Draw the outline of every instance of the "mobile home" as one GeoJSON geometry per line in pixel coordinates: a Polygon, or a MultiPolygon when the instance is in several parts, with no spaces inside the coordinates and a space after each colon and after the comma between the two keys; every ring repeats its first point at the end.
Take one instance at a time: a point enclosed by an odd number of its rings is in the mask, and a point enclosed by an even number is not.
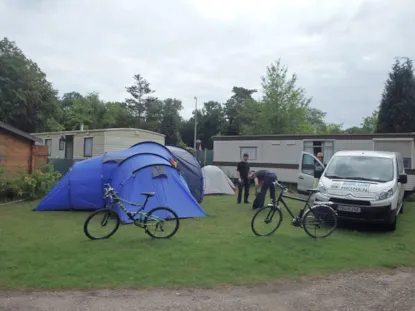
{"type": "Polygon", "coordinates": [[[301,183],[305,175],[314,173],[309,168],[311,163],[315,160],[313,156],[320,152],[324,153],[324,164],[327,164],[334,153],[341,150],[370,150],[400,152],[403,158],[405,170],[408,176],[408,182],[404,188],[408,191],[413,191],[415,184],[415,170],[413,165],[414,157],[414,143],[415,133],[390,133],[385,134],[347,134],[325,135],[274,135],[252,136],[212,136],[214,153],[213,158],[214,165],[219,166],[229,178],[237,178],[236,165],[244,153],[248,153],[251,169],[268,169],[274,171],[277,175],[279,180],[283,182],[297,184],[301,183]]]}
{"type": "Polygon", "coordinates": [[[152,141],[165,145],[165,135],[158,133],[135,128],[110,128],[108,129],[79,130],[52,132],[32,133],[32,135],[43,140],[43,144],[48,146],[48,152],[49,158],[72,159],[84,159],[96,156],[108,152],[120,151],[128,148],[137,143],[144,141],[152,141]]]}

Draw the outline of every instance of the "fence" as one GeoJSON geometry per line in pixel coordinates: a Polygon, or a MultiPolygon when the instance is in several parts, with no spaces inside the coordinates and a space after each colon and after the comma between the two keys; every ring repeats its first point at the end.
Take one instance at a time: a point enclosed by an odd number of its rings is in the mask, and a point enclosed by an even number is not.
{"type": "Polygon", "coordinates": [[[32,148],[31,160],[31,164],[30,171],[32,172],[37,169],[44,165],[48,162],[48,148],[47,146],[39,145],[33,145],[32,148]]]}
{"type": "Polygon", "coordinates": [[[48,163],[52,163],[54,167],[54,169],[63,175],[66,174],[73,165],[75,162],[82,161],[79,159],[50,159],[49,158],[48,163]]]}
{"type": "Polygon", "coordinates": [[[213,163],[213,150],[209,150],[205,149],[206,150],[198,150],[195,155],[198,161],[201,163],[202,167],[208,165],[212,165],[213,163]]]}

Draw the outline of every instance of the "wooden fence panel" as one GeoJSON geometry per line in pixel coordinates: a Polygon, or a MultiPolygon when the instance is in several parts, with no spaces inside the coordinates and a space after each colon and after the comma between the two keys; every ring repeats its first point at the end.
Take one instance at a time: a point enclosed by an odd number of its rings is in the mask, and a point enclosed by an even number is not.
{"type": "Polygon", "coordinates": [[[48,146],[42,145],[34,145],[32,146],[31,165],[31,172],[47,164],[48,162],[48,146]]]}

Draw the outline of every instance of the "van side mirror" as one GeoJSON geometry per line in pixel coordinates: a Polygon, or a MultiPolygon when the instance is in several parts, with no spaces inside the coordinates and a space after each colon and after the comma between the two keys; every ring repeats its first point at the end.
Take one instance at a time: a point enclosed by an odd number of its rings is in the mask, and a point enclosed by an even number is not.
{"type": "Polygon", "coordinates": [[[401,174],[400,176],[399,174],[398,182],[400,182],[402,184],[406,184],[407,182],[407,175],[405,174],[401,174]]]}

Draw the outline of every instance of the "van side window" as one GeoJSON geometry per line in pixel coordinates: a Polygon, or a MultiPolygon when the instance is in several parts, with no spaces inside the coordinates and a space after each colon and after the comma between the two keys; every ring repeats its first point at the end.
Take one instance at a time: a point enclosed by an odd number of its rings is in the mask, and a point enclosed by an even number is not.
{"type": "Polygon", "coordinates": [[[395,159],[397,160],[397,164],[398,172],[399,174],[403,174],[404,172],[404,167],[403,158],[400,156],[399,156],[395,159]]]}

